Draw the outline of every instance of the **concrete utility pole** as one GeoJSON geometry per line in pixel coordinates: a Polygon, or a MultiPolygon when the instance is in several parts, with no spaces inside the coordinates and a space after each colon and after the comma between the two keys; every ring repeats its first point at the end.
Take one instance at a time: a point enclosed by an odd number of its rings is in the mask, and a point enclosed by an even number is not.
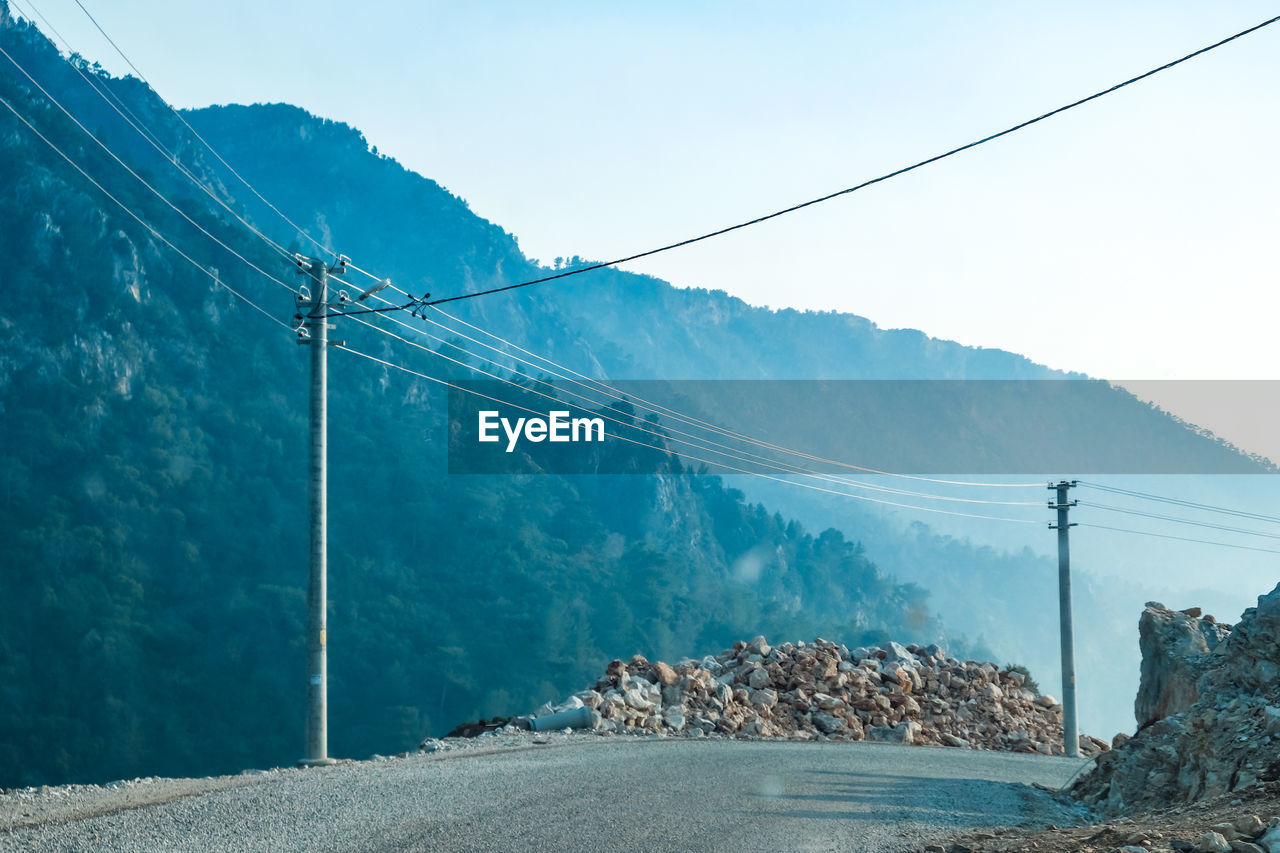
{"type": "Polygon", "coordinates": [[[327,754],[327,648],[326,644],[327,566],[327,363],[328,330],[334,326],[328,322],[333,307],[328,301],[328,275],[345,273],[345,258],[340,257],[337,265],[331,267],[323,260],[301,257],[297,256],[298,273],[310,278],[310,284],[298,299],[299,343],[311,346],[309,507],[310,511],[310,572],[307,603],[308,613],[307,637],[308,691],[305,757],[298,762],[299,766],[321,766],[335,763],[327,754]]]}
{"type": "Polygon", "coordinates": [[[1076,709],[1076,683],[1074,657],[1072,602],[1069,549],[1069,528],[1076,525],[1068,522],[1068,510],[1077,503],[1067,499],[1069,489],[1076,485],[1076,481],[1062,481],[1048,486],[1051,491],[1056,491],[1056,503],[1050,501],[1049,508],[1057,510],[1057,524],[1050,523],[1048,528],[1057,530],[1059,565],[1061,660],[1063,687],[1063,708],[1064,748],[1068,757],[1079,757],[1078,727],[1076,709]]]}

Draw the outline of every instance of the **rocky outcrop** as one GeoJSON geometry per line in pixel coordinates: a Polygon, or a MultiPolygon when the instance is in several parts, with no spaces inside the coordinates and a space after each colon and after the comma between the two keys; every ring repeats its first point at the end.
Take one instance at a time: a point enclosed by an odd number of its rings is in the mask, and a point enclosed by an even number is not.
{"type": "Polygon", "coordinates": [[[1209,666],[1211,654],[1230,632],[1229,627],[1216,623],[1212,617],[1201,618],[1200,608],[1173,611],[1156,602],[1148,602],[1139,620],[1139,643],[1142,656],[1140,686],[1135,702],[1135,715],[1140,729],[1166,717],[1186,711],[1199,697],[1196,684],[1209,666]]]}
{"type": "MultiPolygon", "coordinates": [[[[1105,813],[1116,814],[1191,802],[1280,778],[1280,585],[1245,612],[1233,630],[1187,610],[1175,618],[1167,609],[1149,604],[1142,617],[1155,631],[1166,631],[1174,649],[1193,649],[1173,664],[1153,663],[1153,683],[1147,684],[1148,667],[1144,660],[1143,675],[1147,701],[1140,699],[1138,707],[1155,715],[1163,700],[1168,708],[1177,709],[1185,700],[1188,688],[1172,686],[1198,668],[1201,672],[1192,689],[1196,698],[1189,705],[1151,722],[1113,750],[1099,757],[1093,769],[1076,783],[1073,792],[1087,804],[1105,813]],[[1207,654],[1194,651],[1200,636],[1208,646],[1217,637],[1207,654]]],[[[1151,644],[1152,654],[1165,655],[1167,650],[1163,641],[1151,644]]]]}
{"type": "MultiPolygon", "coordinates": [[[[559,706],[539,709],[544,714],[585,705],[596,712],[595,728],[602,733],[659,733],[690,737],[719,736],[813,740],[863,740],[906,745],[933,745],[1047,754],[1062,754],[1061,706],[1055,699],[1025,689],[1023,674],[987,663],[950,659],[939,646],[919,647],[889,643],[879,648],[850,648],[824,640],[772,646],[761,636],[716,655],[675,664],[651,663],[639,654],[627,662],[615,659],[593,688],[577,694],[559,706]]],[[[1087,755],[1109,748],[1102,741],[1082,736],[1080,745],[1087,755]]]]}

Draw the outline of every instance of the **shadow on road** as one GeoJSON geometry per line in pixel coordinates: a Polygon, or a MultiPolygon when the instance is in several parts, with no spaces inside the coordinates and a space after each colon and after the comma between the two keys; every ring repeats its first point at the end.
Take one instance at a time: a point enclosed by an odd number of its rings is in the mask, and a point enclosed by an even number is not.
{"type": "Polygon", "coordinates": [[[776,790],[759,793],[754,797],[755,807],[749,811],[756,815],[771,815],[780,819],[791,818],[879,822],[892,821],[916,821],[933,824],[942,816],[952,826],[967,828],[1026,823],[1024,808],[1029,797],[1038,796],[1024,785],[969,778],[923,780],[916,776],[877,773],[825,771],[807,771],[795,791],[776,790]],[[795,808],[796,803],[813,803],[813,808],[795,808]],[[770,811],[767,806],[772,800],[780,807],[770,811]]]}

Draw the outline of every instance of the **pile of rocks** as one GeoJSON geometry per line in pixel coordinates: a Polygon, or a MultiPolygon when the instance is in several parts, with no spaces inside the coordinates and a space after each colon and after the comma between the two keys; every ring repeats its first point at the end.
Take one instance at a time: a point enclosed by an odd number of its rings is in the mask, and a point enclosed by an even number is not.
{"type": "Polygon", "coordinates": [[[1085,803],[1102,812],[1113,814],[1166,807],[1242,789],[1263,781],[1280,780],[1280,590],[1279,586],[1244,613],[1234,630],[1193,609],[1174,612],[1157,603],[1148,603],[1139,621],[1143,655],[1142,681],[1135,709],[1140,726],[1133,738],[1118,738],[1117,749],[1099,757],[1093,770],[1078,781],[1073,790],[1085,803]]]}
{"type": "Polygon", "coordinates": [[[1222,822],[1214,825],[1207,831],[1201,834],[1196,841],[1194,849],[1198,853],[1274,853],[1280,850],[1280,818],[1271,818],[1270,823],[1264,823],[1257,815],[1248,815],[1229,822],[1222,822]]]}
{"type": "MultiPolygon", "coordinates": [[[[596,685],[556,707],[544,706],[542,714],[584,707],[590,708],[595,729],[603,733],[659,733],[691,737],[712,736],[880,741],[908,745],[935,745],[1046,754],[1062,754],[1061,705],[1054,699],[1028,690],[1022,673],[987,663],[949,659],[940,647],[903,646],[892,642],[878,648],[850,648],[824,640],[772,646],[761,636],[713,656],[670,665],[636,656],[629,661],[614,660],[596,685]]],[[[1102,741],[1082,736],[1081,749],[1090,755],[1109,748],[1102,741]]]]}

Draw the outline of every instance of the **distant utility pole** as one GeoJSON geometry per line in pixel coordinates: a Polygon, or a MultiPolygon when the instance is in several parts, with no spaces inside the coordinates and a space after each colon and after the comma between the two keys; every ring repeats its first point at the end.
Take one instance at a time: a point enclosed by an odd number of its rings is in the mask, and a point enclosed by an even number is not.
{"type": "Polygon", "coordinates": [[[1073,625],[1069,546],[1069,528],[1076,525],[1068,522],[1068,509],[1076,505],[1076,501],[1068,501],[1068,490],[1077,485],[1077,481],[1063,481],[1047,486],[1052,491],[1056,491],[1056,501],[1048,504],[1049,508],[1057,510],[1057,524],[1050,523],[1048,528],[1057,530],[1059,569],[1061,660],[1063,687],[1063,733],[1065,754],[1070,757],[1079,757],[1078,727],[1076,709],[1076,684],[1073,643],[1073,625]]]}
{"type": "Polygon", "coordinates": [[[322,766],[335,763],[327,754],[327,662],[326,629],[327,573],[327,346],[341,341],[329,342],[328,331],[334,326],[328,321],[336,308],[340,311],[341,303],[329,303],[328,275],[345,273],[346,258],[341,256],[332,268],[325,261],[296,255],[298,272],[311,280],[297,299],[298,343],[311,346],[310,421],[310,473],[309,498],[310,520],[310,573],[307,604],[308,705],[306,731],[306,754],[298,766],[322,766]]]}

